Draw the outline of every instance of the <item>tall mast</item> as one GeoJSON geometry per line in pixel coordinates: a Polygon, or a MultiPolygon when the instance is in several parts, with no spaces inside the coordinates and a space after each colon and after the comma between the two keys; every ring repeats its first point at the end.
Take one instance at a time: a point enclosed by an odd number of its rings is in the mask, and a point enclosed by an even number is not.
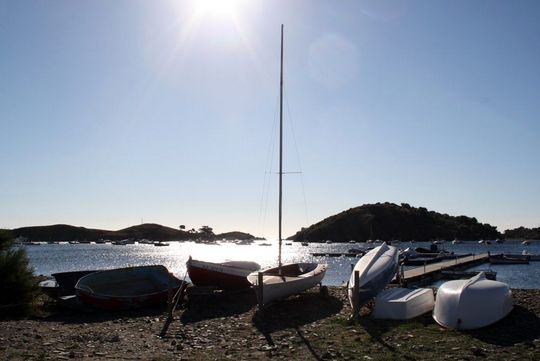
{"type": "Polygon", "coordinates": [[[282,259],[281,261],[282,241],[282,194],[283,158],[283,31],[284,27],[282,23],[281,28],[281,51],[280,74],[280,133],[279,156],[279,210],[278,223],[279,245],[279,250],[278,263],[281,274],[282,259]]]}

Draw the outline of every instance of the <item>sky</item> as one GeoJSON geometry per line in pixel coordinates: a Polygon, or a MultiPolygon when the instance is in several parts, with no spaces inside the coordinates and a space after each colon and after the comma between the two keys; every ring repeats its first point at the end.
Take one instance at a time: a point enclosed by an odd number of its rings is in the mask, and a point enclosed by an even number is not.
{"type": "Polygon", "coordinates": [[[456,216],[466,215],[498,227],[499,231],[521,226],[540,227],[540,3],[536,1],[422,1],[220,0],[0,1],[0,228],[64,223],[92,228],[117,230],[143,222],[196,229],[207,224],[217,233],[237,230],[271,238],[277,238],[277,129],[279,102],[280,25],[285,26],[284,172],[283,226],[286,236],[336,213],[367,203],[385,202],[404,203],[456,216]]]}

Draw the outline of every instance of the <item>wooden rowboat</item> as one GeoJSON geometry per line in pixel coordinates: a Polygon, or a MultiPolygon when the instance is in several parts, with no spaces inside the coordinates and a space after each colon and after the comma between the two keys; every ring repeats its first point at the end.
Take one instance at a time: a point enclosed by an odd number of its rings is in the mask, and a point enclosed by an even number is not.
{"type": "Polygon", "coordinates": [[[183,282],[169,273],[166,267],[159,265],[143,266],[123,268],[103,271],[92,273],[80,278],[75,287],[77,297],[80,302],[97,308],[108,310],[116,310],[136,308],[164,303],[167,301],[170,289],[174,292],[179,289],[183,282]]]}
{"type": "Polygon", "coordinates": [[[208,286],[215,287],[219,289],[228,290],[248,288],[252,285],[250,283],[246,277],[252,272],[261,269],[260,265],[254,262],[246,261],[232,261],[217,263],[195,260],[190,257],[186,264],[189,277],[194,285],[199,286],[208,286]]]}
{"type": "Polygon", "coordinates": [[[292,295],[300,293],[321,283],[327,268],[327,264],[309,263],[294,263],[290,264],[285,264],[280,267],[271,268],[261,272],[253,272],[247,278],[252,285],[257,297],[258,303],[261,308],[276,300],[285,298],[292,295]],[[262,283],[259,282],[262,278],[262,283]]]}

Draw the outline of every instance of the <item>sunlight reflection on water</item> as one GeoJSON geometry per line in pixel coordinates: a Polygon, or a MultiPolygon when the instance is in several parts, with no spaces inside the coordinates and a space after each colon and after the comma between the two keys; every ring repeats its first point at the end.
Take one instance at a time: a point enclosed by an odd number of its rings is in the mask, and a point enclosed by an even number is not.
{"type": "MultiPolygon", "coordinates": [[[[38,246],[25,246],[30,262],[36,274],[49,275],[56,272],[95,269],[106,269],[140,265],[162,264],[178,277],[183,278],[186,270],[185,264],[190,255],[195,259],[216,262],[231,260],[247,260],[257,262],[264,268],[277,266],[278,245],[276,241],[263,241],[247,245],[239,245],[232,243],[222,243],[215,245],[210,245],[192,242],[171,242],[169,247],[157,247],[150,244],[136,244],[121,246],[106,244],[45,244],[38,246]],[[260,243],[270,243],[270,246],[261,246],[260,243]]],[[[294,242],[290,245],[282,245],[283,262],[323,262],[329,264],[323,283],[329,285],[340,285],[348,280],[351,270],[351,265],[356,263],[357,258],[341,257],[315,257],[310,254],[316,252],[346,252],[351,248],[362,248],[368,246],[362,243],[354,244],[342,243],[324,244],[312,243],[306,247],[294,242]]],[[[498,272],[497,278],[516,288],[540,288],[540,262],[531,262],[531,265],[491,266],[487,263],[476,268],[481,269],[491,268],[498,272]]],[[[518,242],[506,242],[505,244],[485,246],[476,243],[450,244],[445,245],[446,250],[458,253],[483,253],[489,250],[493,253],[507,252],[512,253],[520,253],[525,248],[518,242]]],[[[540,254],[540,242],[534,242],[526,249],[533,254],[540,254]]],[[[425,247],[429,244],[420,242],[415,244],[402,243],[397,246],[401,248],[411,247],[425,247]]]]}

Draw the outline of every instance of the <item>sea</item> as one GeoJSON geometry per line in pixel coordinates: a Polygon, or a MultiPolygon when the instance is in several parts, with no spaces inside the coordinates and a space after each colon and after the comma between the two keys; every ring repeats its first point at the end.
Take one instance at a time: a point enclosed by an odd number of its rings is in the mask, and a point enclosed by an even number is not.
{"type": "MultiPolygon", "coordinates": [[[[174,274],[181,279],[185,278],[186,262],[190,256],[194,259],[216,262],[231,260],[246,260],[258,262],[263,268],[277,266],[278,250],[278,241],[264,240],[245,245],[229,242],[218,242],[214,244],[206,244],[189,241],[181,242],[170,242],[170,246],[160,247],[149,244],[114,245],[110,243],[100,244],[87,243],[73,244],[65,243],[55,244],[23,245],[35,274],[40,275],[51,275],[51,273],[81,270],[93,270],[145,265],[164,265],[174,274]]],[[[322,284],[329,285],[341,285],[347,282],[351,273],[351,268],[359,259],[351,257],[332,257],[325,255],[332,253],[346,253],[350,248],[361,249],[375,246],[378,244],[352,243],[309,243],[306,247],[297,242],[284,241],[282,245],[282,263],[295,262],[311,262],[328,263],[328,269],[322,284]],[[324,256],[314,256],[313,253],[324,253],[324,256]]],[[[497,280],[508,283],[511,288],[532,289],[540,289],[540,261],[532,261],[528,264],[520,265],[493,265],[486,263],[470,268],[474,271],[491,270],[496,272],[497,280]]],[[[536,255],[540,254],[540,241],[531,241],[529,245],[524,245],[519,240],[502,243],[482,244],[475,242],[464,242],[459,244],[443,243],[438,248],[458,254],[468,253],[479,254],[489,252],[493,253],[520,254],[524,251],[536,255]]],[[[428,242],[402,242],[393,245],[402,249],[420,247],[430,247],[428,242]]]]}

